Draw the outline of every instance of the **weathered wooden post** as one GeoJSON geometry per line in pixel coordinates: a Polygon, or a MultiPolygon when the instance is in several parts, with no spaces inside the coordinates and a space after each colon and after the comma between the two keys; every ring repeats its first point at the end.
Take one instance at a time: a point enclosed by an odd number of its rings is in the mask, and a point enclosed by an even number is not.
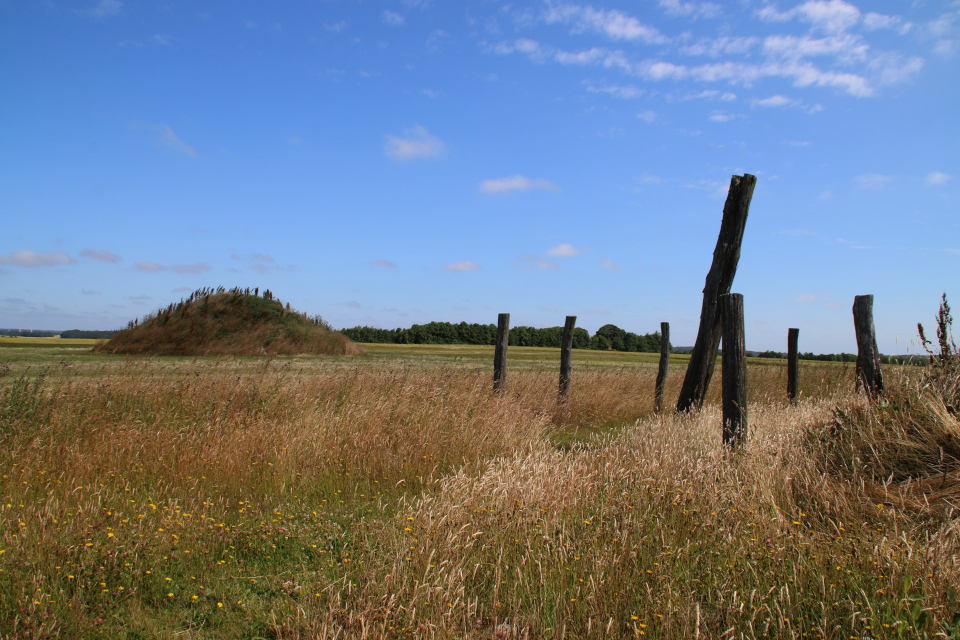
{"type": "Polygon", "coordinates": [[[740,256],[740,249],[750,204],[757,178],[749,173],[742,176],[732,176],[727,198],[724,206],[722,222],[711,267],[706,277],[699,330],[678,399],[676,409],[678,413],[700,409],[704,401],[712,375],[722,331],[722,318],[718,308],[719,297],[730,292],[740,256]]]}
{"type": "Polygon", "coordinates": [[[507,352],[509,337],[509,325],[510,313],[502,313],[498,315],[498,322],[494,362],[494,373],[493,386],[494,392],[503,395],[505,392],[505,383],[507,368],[507,352]]]}
{"type": "Polygon", "coordinates": [[[655,396],[654,400],[655,410],[658,414],[662,409],[662,405],[665,382],[667,376],[669,355],[670,348],[669,343],[669,322],[661,322],[661,348],[658,371],[655,384],[655,396]]]}
{"type": "Polygon", "coordinates": [[[873,295],[857,295],[853,307],[853,312],[858,351],[856,366],[856,390],[865,389],[869,397],[874,398],[883,392],[883,388],[880,355],[876,345],[875,328],[873,318],[873,295]]]}
{"type": "Polygon", "coordinates": [[[719,296],[720,312],[723,318],[722,391],[723,443],[733,449],[738,449],[744,446],[748,432],[747,409],[747,380],[744,326],[743,295],[730,293],[719,296]]]}
{"type": "Polygon", "coordinates": [[[788,370],[787,393],[789,399],[791,403],[795,403],[799,393],[798,343],[799,328],[788,328],[788,370]]]}
{"type": "Polygon", "coordinates": [[[565,403],[568,397],[572,370],[572,349],[576,316],[566,316],[561,345],[560,371],[558,401],[561,403],[565,403]]]}

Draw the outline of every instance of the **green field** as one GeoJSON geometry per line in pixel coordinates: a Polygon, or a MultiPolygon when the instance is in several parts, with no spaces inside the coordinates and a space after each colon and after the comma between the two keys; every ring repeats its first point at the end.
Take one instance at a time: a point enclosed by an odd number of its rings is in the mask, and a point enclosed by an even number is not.
{"type": "MultiPolygon", "coordinates": [[[[638,638],[920,638],[957,636],[960,544],[955,511],[960,479],[951,442],[957,396],[924,372],[887,368],[888,400],[873,407],[854,393],[851,366],[801,362],[801,402],[787,403],[783,362],[752,359],[748,372],[750,432],[746,450],[733,458],[721,446],[717,380],[702,412],[694,416],[656,415],[651,402],[658,355],[576,350],[571,396],[565,405],[556,401],[559,350],[511,347],[506,395],[491,394],[492,347],[367,345],[360,357],[127,357],[91,353],[90,344],[16,338],[0,345],[0,637],[209,638],[638,638]]],[[[666,396],[675,400],[688,357],[673,355],[666,396]]]]}

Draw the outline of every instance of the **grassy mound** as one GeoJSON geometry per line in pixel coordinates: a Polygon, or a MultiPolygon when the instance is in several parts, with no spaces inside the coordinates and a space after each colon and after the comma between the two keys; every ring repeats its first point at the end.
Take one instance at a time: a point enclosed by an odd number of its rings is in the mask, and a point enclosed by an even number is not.
{"type": "Polygon", "coordinates": [[[285,306],[267,290],[260,297],[258,290],[220,289],[198,289],[187,298],[131,323],[107,342],[95,348],[98,352],[129,354],[180,355],[286,355],[303,354],[352,355],[362,353],[362,349],[352,341],[333,329],[318,316],[313,317],[291,310],[289,303],[285,306]]]}

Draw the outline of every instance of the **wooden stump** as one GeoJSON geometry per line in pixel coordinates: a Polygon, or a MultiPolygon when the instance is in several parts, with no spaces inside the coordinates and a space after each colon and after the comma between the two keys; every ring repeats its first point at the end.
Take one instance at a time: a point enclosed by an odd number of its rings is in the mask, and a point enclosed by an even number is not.
{"type": "Polygon", "coordinates": [[[505,384],[507,369],[507,353],[509,337],[509,333],[510,313],[502,313],[498,315],[498,322],[494,362],[493,388],[495,393],[505,395],[505,384]]]}
{"type": "Polygon", "coordinates": [[[747,378],[744,327],[743,296],[739,294],[725,294],[720,297],[721,313],[723,317],[722,394],[723,434],[723,442],[732,449],[738,449],[745,445],[748,430],[747,411],[747,378]]]}
{"type": "Polygon", "coordinates": [[[655,384],[655,396],[654,400],[655,410],[658,414],[662,409],[664,388],[668,370],[669,352],[669,336],[670,328],[668,322],[661,322],[661,347],[658,371],[655,384]]]}
{"type": "Polygon", "coordinates": [[[873,295],[860,295],[855,297],[853,312],[858,351],[856,366],[856,390],[864,390],[870,398],[877,398],[883,391],[883,385],[880,356],[876,343],[873,315],[873,295]]]}
{"type": "Polygon", "coordinates": [[[566,316],[565,324],[562,336],[558,400],[561,403],[565,403],[568,399],[572,370],[572,348],[574,336],[574,330],[576,322],[576,316],[566,316]]]}
{"type": "Polygon", "coordinates": [[[798,356],[798,340],[799,328],[790,328],[788,331],[788,371],[787,394],[791,403],[795,403],[799,393],[799,379],[798,356]]]}

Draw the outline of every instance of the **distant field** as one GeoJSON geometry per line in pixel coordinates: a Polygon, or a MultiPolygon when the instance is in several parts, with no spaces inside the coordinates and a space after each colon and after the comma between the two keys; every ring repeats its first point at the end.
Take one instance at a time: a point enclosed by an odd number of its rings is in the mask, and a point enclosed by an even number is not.
{"type": "Polygon", "coordinates": [[[56,337],[43,337],[39,338],[27,337],[14,337],[0,336],[0,347],[11,346],[45,346],[49,347],[64,346],[87,346],[91,347],[101,341],[97,339],[87,339],[73,338],[63,339],[56,337]]]}

